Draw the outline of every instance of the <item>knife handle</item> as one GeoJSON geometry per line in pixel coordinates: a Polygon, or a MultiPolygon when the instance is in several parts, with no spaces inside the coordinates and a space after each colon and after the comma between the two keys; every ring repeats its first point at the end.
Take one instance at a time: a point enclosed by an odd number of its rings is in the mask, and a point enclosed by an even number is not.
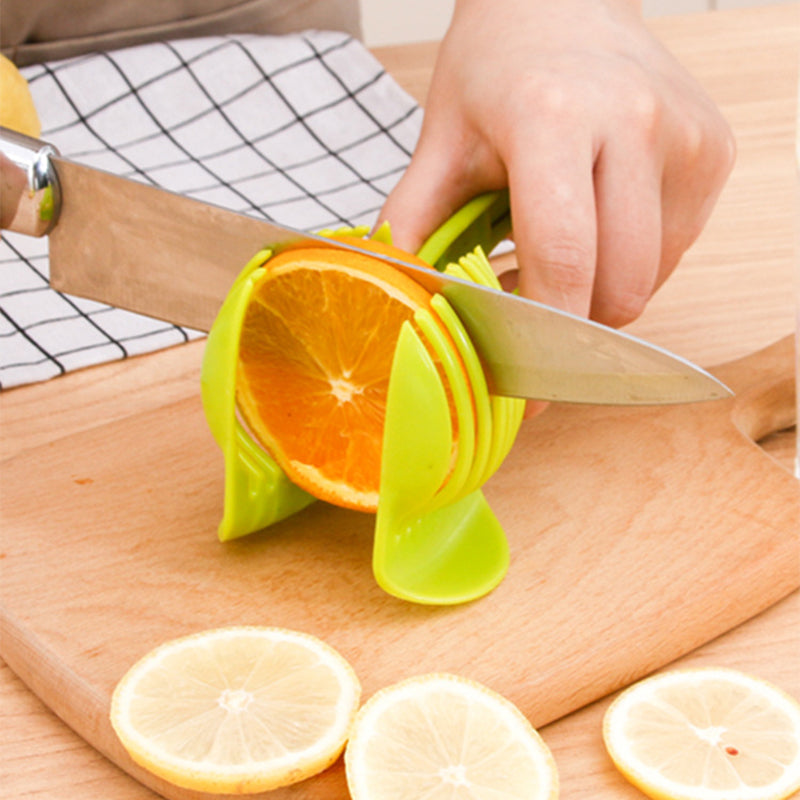
{"type": "Polygon", "coordinates": [[[9,230],[28,235],[39,237],[48,233],[56,224],[61,206],[61,194],[57,175],[50,156],[59,154],[56,148],[49,144],[0,126],[0,153],[7,157],[2,166],[4,172],[8,169],[9,175],[3,175],[4,202],[15,201],[14,194],[8,187],[25,187],[19,194],[15,212],[8,226],[9,230]]]}

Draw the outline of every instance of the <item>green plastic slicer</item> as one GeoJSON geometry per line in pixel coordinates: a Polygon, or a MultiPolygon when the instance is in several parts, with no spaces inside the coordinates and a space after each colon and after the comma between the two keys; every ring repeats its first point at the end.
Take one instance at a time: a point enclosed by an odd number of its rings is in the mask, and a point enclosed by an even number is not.
{"type": "MultiPolygon", "coordinates": [[[[480,489],[509,452],[521,422],[525,401],[490,395],[479,359],[455,312],[443,297],[436,294],[431,305],[453,340],[449,341],[429,311],[419,311],[415,318],[419,334],[406,322],[398,340],[389,383],[372,567],[378,585],[397,597],[421,603],[446,604],[465,602],[484,595],[500,582],[508,568],[509,552],[505,534],[480,489]],[[427,347],[441,360],[457,416],[458,446],[454,460],[454,434],[446,388],[427,347]],[[453,341],[467,372],[466,380],[453,350],[453,341]]],[[[315,498],[292,483],[264,448],[252,437],[238,416],[235,393],[239,342],[244,313],[271,252],[266,249],[255,255],[236,279],[209,334],[204,357],[201,382],[204,410],[213,436],[223,451],[225,466],[224,510],[218,533],[222,542],[260,530],[308,506],[315,498]]],[[[459,277],[500,288],[485,256],[509,231],[507,192],[480,195],[459,211],[429,238],[418,253],[424,260],[459,277]]],[[[384,228],[376,236],[386,237],[384,228]]]]}

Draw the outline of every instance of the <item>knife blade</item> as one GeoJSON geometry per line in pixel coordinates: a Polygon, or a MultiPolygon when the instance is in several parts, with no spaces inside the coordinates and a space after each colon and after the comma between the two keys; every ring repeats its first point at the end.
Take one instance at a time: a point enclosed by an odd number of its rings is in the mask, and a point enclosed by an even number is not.
{"type": "MultiPolygon", "coordinates": [[[[288,228],[89,167],[62,157],[52,145],[4,129],[0,131],[0,149],[25,175],[29,187],[20,200],[9,229],[36,236],[49,235],[50,285],[55,289],[203,331],[208,331],[240,268],[261,248],[279,249],[306,241],[322,246],[358,249],[342,242],[288,228]]],[[[704,401],[723,398],[732,394],[718,379],[686,360],[628,334],[542,304],[391,258],[385,259],[428,289],[446,297],[458,314],[483,363],[491,392],[514,397],[577,403],[642,405],[704,401]]]]}

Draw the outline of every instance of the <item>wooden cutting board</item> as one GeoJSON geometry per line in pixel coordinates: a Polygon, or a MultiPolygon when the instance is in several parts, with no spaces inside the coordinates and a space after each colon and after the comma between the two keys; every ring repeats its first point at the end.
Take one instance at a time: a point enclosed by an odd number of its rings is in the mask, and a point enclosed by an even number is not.
{"type": "MultiPolygon", "coordinates": [[[[166,639],[209,627],[234,624],[279,625],[312,632],[335,646],[352,662],[363,683],[365,697],[399,679],[431,670],[455,671],[486,683],[512,699],[538,727],[629,683],[746,620],[799,586],[800,483],[762,452],[752,440],[793,423],[794,349],[788,338],[765,350],[714,371],[738,393],[733,401],[657,408],[555,407],[525,423],[512,453],[485,491],[509,536],[513,559],[507,578],[490,596],[462,607],[434,608],[411,605],[384,594],[373,582],[370,565],[373,517],[318,504],[267,531],[223,545],[214,535],[222,504],[222,458],[208,433],[197,395],[126,416],[122,394],[120,416],[107,424],[21,452],[1,462],[3,551],[0,555],[0,656],[68,724],[120,766],[166,798],[209,797],[170,786],[136,767],[121,749],[107,721],[110,693],[133,661],[166,639]]],[[[323,775],[268,796],[272,798],[346,798],[341,761],[323,775]]]]}

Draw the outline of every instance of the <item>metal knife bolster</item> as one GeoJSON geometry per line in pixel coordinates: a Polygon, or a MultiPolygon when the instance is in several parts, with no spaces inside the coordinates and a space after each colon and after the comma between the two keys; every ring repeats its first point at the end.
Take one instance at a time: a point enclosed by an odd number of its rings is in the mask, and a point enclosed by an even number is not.
{"type": "Polygon", "coordinates": [[[58,156],[58,150],[51,145],[8,129],[3,129],[3,151],[6,156],[25,176],[27,190],[21,193],[14,216],[9,225],[9,230],[36,237],[43,236],[50,232],[57,222],[61,207],[61,194],[59,180],[50,156],[58,156]]]}

